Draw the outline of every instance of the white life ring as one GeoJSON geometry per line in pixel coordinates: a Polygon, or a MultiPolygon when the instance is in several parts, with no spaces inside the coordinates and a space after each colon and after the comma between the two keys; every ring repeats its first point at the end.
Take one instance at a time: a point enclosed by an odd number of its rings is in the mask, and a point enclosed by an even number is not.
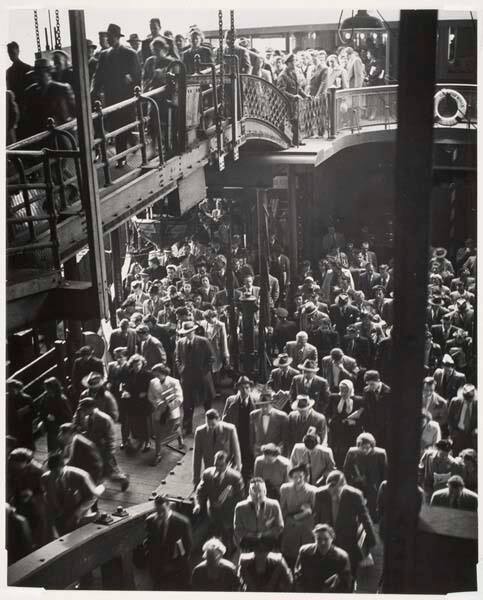
{"type": "Polygon", "coordinates": [[[441,125],[450,127],[460,122],[465,117],[467,109],[467,102],[460,92],[445,87],[437,92],[434,97],[434,112],[435,120],[441,125]],[[453,99],[456,104],[456,110],[454,115],[445,117],[440,114],[439,109],[440,102],[448,96],[453,99]]]}

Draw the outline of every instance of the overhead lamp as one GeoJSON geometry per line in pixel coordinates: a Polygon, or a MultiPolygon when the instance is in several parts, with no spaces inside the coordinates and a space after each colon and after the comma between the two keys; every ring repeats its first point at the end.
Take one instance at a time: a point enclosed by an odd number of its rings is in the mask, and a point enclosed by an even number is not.
{"type": "Polygon", "coordinates": [[[384,31],[385,27],[380,19],[369,14],[367,10],[360,10],[358,9],[356,14],[343,20],[341,26],[341,30],[352,30],[356,32],[359,30],[376,30],[380,29],[384,31]]]}

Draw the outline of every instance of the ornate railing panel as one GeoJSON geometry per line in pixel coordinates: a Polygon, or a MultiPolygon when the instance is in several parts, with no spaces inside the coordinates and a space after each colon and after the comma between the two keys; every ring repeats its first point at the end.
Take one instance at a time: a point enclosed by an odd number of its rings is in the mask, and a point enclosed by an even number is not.
{"type": "Polygon", "coordinates": [[[294,113],[289,99],[278,89],[272,84],[258,77],[250,75],[242,75],[241,77],[243,96],[243,117],[264,121],[276,129],[284,136],[290,140],[293,140],[293,121],[294,113]]]}
{"type": "Polygon", "coordinates": [[[298,117],[299,139],[302,139],[313,136],[322,136],[327,129],[327,121],[328,117],[327,106],[327,98],[323,95],[315,97],[298,100],[298,117]]]}

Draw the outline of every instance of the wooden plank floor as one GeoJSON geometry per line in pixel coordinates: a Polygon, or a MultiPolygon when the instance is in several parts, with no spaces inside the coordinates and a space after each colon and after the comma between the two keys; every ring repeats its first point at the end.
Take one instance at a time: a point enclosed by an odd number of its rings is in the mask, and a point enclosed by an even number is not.
{"type": "MultiPolygon", "coordinates": [[[[126,508],[133,505],[148,501],[155,490],[177,498],[187,499],[193,494],[192,473],[193,435],[185,439],[185,448],[186,454],[184,456],[168,447],[164,447],[161,461],[155,468],[150,465],[155,450],[145,454],[129,455],[118,449],[116,455],[120,469],[130,475],[130,486],[126,492],[122,492],[118,483],[109,481],[105,482],[106,489],[99,501],[99,510],[110,513],[120,505],[126,508]]],[[[359,570],[357,593],[376,593],[382,571],[383,557],[383,546],[379,543],[373,551],[375,566],[359,570]]],[[[137,589],[150,589],[150,583],[146,571],[135,569],[135,574],[137,589]]],[[[43,463],[47,457],[46,439],[42,438],[37,444],[36,459],[43,463]]],[[[195,426],[202,424],[204,412],[202,408],[197,408],[195,412],[194,421],[195,426]]],[[[216,402],[213,406],[221,412],[223,407],[228,390],[222,396],[223,400],[216,402]]],[[[120,426],[116,424],[116,443],[121,444],[120,426]]],[[[93,589],[100,589],[100,579],[95,577],[93,583],[93,589]]],[[[178,446],[175,441],[174,447],[178,446]]]]}

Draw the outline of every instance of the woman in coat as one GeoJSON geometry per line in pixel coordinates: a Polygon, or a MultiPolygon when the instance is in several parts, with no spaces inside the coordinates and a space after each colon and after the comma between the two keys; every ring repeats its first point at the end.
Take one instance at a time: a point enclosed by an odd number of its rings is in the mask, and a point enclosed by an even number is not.
{"type": "Polygon", "coordinates": [[[329,447],[332,449],[335,463],[337,468],[342,469],[348,449],[355,444],[356,439],[361,430],[359,425],[357,419],[347,419],[352,413],[362,407],[362,397],[354,395],[354,386],[352,381],[346,379],[339,382],[339,393],[330,394],[327,416],[329,431],[329,447]]]}
{"type": "Polygon", "coordinates": [[[123,285],[124,296],[125,298],[130,294],[131,290],[131,286],[132,282],[136,280],[142,282],[141,275],[140,275],[143,270],[142,266],[139,262],[135,261],[131,263],[128,275],[127,275],[123,285]]]}
{"type": "Polygon", "coordinates": [[[128,367],[129,371],[123,389],[122,397],[126,402],[127,416],[129,424],[130,434],[140,443],[134,448],[136,452],[143,446],[142,452],[147,452],[150,450],[151,418],[152,407],[148,399],[148,392],[152,374],[147,368],[145,359],[140,354],[133,354],[128,361],[128,367]]]}
{"type": "Polygon", "coordinates": [[[58,438],[59,428],[61,424],[72,421],[72,411],[67,397],[64,393],[61,382],[56,377],[50,377],[44,381],[44,385],[45,393],[38,399],[38,410],[47,434],[47,445],[49,453],[56,450],[60,449],[60,444],[58,438]]]}
{"type": "Polygon", "coordinates": [[[281,551],[291,569],[295,564],[299,550],[302,545],[309,543],[313,540],[312,530],[314,525],[313,509],[314,509],[316,487],[306,483],[307,470],[306,465],[300,464],[291,468],[289,472],[290,482],[283,484],[280,491],[280,502],[284,523],[284,530],[282,536],[281,551]]]}
{"type": "Polygon", "coordinates": [[[204,330],[205,336],[211,343],[214,353],[214,361],[212,367],[212,371],[214,374],[218,373],[221,369],[229,363],[229,355],[226,325],[217,318],[217,312],[212,309],[208,309],[203,314],[204,318],[200,323],[204,330]]]}

